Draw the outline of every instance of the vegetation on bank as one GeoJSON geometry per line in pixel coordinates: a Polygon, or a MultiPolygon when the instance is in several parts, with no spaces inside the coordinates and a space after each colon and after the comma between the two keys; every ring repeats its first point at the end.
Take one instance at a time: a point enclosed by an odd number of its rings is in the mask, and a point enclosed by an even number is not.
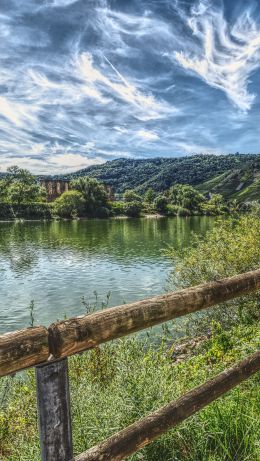
{"type": "Polygon", "coordinates": [[[248,204],[241,203],[236,200],[225,200],[221,194],[203,194],[189,184],[175,184],[163,193],[159,193],[150,187],[142,194],[137,193],[136,190],[126,190],[120,200],[110,201],[104,185],[94,178],[80,177],[70,182],[70,190],[66,191],[53,202],[46,203],[46,190],[40,186],[35,177],[29,171],[15,167],[11,167],[4,179],[0,180],[0,219],[40,219],[63,218],[92,217],[104,218],[123,215],[131,217],[138,217],[144,214],[159,214],[167,216],[214,215],[226,214],[248,209],[248,204]]]}
{"type": "MultiPolygon", "coordinates": [[[[160,331],[157,326],[152,335],[135,336],[109,343],[80,355],[70,358],[70,374],[74,445],[75,454],[81,452],[146,414],[174,399],[255,351],[260,346],[259,329],[259,295],[254,294],[206,311],[203,315],[192,315],[187,321],[169,322],[160,331]],[[178,355],[178,342],[186,341],[194,335],[201,337],[195,347],[182,347],[183,355],[178,355]],[[176,341],[180,333],[183,337],[176,341]]],[[[252,461],[259,459],[259,411],[260,407],[259,376],[254,376],[138,453],[129,458],[133,461],[232,461],[252,461]]],[[[202,239],[194,239],[191,249],[179,251],[168,248],[168,256],[173,259],[178,274],[169,280],[170,287],[183,287],[256,268],[260,260],[259,212],[256,210],[250,214],[222,220],[202,239]]],[[[39,441],[37,429],[35,386],[34,372],[31,370],[14,378],[10,377],[0,380],[0,456],[3,461],[39,461],[39,441]]]]}
{"type": "Polygon", "coordinates": [[[235,199],[245,201],[257,200],[256,194],[260,195],[260,159],[259,155],[243,154],[217,155],[210,155],[194,155],[186,157],[172,158],[158,158],[136,159],[121,158],[98,165],[91,166],[70,175],[70,179],[74,179],[78,177],[85,176],[95,178],[104,183],[111,185],[115,193],[123,193],[129,189],[133,189],[143,195],[150,187],[157,193],[163,193],[175,184],[189,184],[205,194],[212,193],[221,194],[226,199],[235,199]]]}

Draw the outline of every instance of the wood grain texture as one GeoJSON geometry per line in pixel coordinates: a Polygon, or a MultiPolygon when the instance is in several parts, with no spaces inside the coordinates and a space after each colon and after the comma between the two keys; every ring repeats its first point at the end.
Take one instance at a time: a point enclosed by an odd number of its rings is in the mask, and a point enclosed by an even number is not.
{"type": "Polygon", "coordinates": [[[49,334],[51,353],[56,357],[68,356],[95,346],[97,345],[152,326],[220,303],[260,289],[260,269],[236,276],[205,284],[175,292],[125,305],[107,309],[93,314],[73,318],[52,324],[49,328],[49,334]]]}
{"type": "Polygon", "coordinates": [[[45,362],[49,358],[48,330],[44,327],[40,326],[25,329],[5,334],[0,336],[0,377],[10,374],[15,372],[35,365],[41,362],[45,362]]]}
{"type": "Polygon", "coordinates": [[[71,419],[70,412],[70,401],[68,371],[68,361],[66,357],[65,359],[60,360],[41,365],[36,367],[37,398],[38,406],[38,414],[40,435],[41,453],[41,457],[42,461],[69,461],[73,457],[72,444],[71,419]]]}
{"type": "Polygon", "coordinates": [[[180,398],[161,408],[157,411],[129,426],[100,444],[75,457],[73,461],[121,461],[145,446],[171,428],[175,426],[203,408],[255,373],[260,370],[260,352],[258,351],[235,366],[221,373],[211,380],[187,393],[180,398]]]}
{"type": "Polygon", "coordinates": [[[93,347],[97,345],[178,317],[210,307],[237,297],[251,293],[260,289],[260,269],[232,277],[167,294],[125,305],[107,309],[93,314],[73,318],[60,322],[53,323],[48,329],[40,326],[5,334],[0,336],[0,377],[44,362],[49,359],[65,357],[93,347]]]}

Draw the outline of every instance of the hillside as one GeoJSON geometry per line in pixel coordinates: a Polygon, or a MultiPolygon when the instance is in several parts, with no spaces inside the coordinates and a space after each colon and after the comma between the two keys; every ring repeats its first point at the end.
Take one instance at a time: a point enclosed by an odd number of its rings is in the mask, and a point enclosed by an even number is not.
{"type": "Polygon", "coordinates": [[[240,199],[244,201],[257,199],[260,195],[259,187],[260,171],[260,155],[252,155],[232,154],[216,156],[214,155],[200,155],[177,158],[164,158],[142,159],[138,160],[132,159],[120,159],[109,161],[102,165],[92,166],[74,173],[69,176],[70,179],[81,176],[85,176],[94,177],[103,182],[111,185],[116,193],[121,193],[128,189],[134,189],[140,193],[142,193],[150,187],[156,191],[161,192],[167,189],[172,185],[178,183],[194,185],[199,190],[204,193],[219,193],[225,196],[240,199]]]}

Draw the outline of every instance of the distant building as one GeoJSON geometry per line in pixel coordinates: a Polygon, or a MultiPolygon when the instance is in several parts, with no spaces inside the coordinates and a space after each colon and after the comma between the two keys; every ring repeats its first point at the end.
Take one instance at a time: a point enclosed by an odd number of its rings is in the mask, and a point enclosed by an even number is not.
{"type": "Polygon", "coordinates": [[[50,202],[54,200],[58,197],[65,192],[69,190],[70,185],[70,181],[66,180],[58,179],[41,179],[40,181],[40,185],[46,190],[47,194],[47,201],[50,202]]]}

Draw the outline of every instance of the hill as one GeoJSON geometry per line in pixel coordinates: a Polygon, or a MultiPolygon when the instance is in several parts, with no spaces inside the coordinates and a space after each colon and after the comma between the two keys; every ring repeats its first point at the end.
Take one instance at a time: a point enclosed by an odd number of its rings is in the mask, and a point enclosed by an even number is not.
{"type": "Polygon", "coordinates": [[[219,193],[223,195],[227,198],[236,198],[241,201],[254,200],[260,197],[260,156],[249,154],[246,155],[240,154],[228,155],[198,155],[186,157],[176,158],[128,159],[123,158],[110,161],[100,165],[92,166],[69,175],[70,180],[80,176],[94,177],[103,182],[111,185],[113,189],[116,193],[122,193],[128,189],[135,189],[138,193],[143,193],[150,187],[158,192],[162,192],[174,184],[179,183],[192,185],[205,194],[212,193],[219,193]]]}

